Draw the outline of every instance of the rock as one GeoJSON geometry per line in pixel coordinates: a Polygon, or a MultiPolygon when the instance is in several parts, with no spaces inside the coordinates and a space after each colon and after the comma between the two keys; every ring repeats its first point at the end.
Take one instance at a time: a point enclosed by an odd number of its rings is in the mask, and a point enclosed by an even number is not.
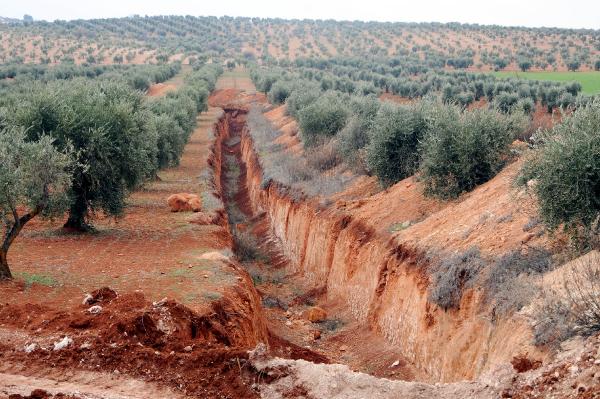
{"type": "Polygon", "coordinates": [[[226,262],[226,263],[230,261],[229,257],[226,256],[220,252],[216,251],[212,251],[214,252],[209,252],[202,254],[199,258],[203,260],[218,261],[226,262]]]}
{"type": "Polygon", "coordinates": [[[321,308],[317,306],[313,307],[311,307],[311,308],[304,312],[304,318],[313,323],[325,321],[327,317],[327,315],[326,311],[321,308]]]}
{"type": "Polygon", "coordinates": [[[401,361],[397,360],[393,362],[390,367],[391,368],[397,367],[400,363],[400,362],[401,361]]]}
{"type": "Polygon", "coordinates": [[[88,313],[93,314],[99,314],[101,313],[103,309],[102,307],[98,305],[93,305],[95,306],[91,306],[87,311],[88,313]]]}
{"type": "Polygon", "coordinates": [[[348,350],[348,349],[347,345],[343,345],[338,349],[343,352],[344,352],[348,350]]]}
{"type": "Polygon", "coordinates": [[[153,306],[156,307],[161,307],[165,305],[167,303],[168,299],[169,298],[165,297],[159,301],[153,302],[153,306]]]}
{"type": "Polygon", "coordinates": [[[580,370],[578,366],[577,365],[573,365],[568,368],[570,369],[568,369],[571,374],[575,374],[579,373],[580,370]]]}
{"type": "Polygon", "coordinates": [[[73,344],[74,341],[70,338],[67,336],[65,336],[62,340],[55,342],[54,345],[53,349],[54,351],[58,351],[64,349],[73,344]]]}
{"type": "Polygon", "coordinates": [[[87,293],[82,302],[83,305],[89,305],[91,304],[93,300],[93,296],[87,293]]]}
{"type": "Polygon", "coordinates": [[[186,352],[192,352],[193,349],[192,346],[187,346],[182,349],[186,352]]]}
{"type": "Polygon", "coordinates": [[[31,353],[37,349],[38,347],[39,346],[35,343],[31,343],[31,344],[25,346],[24,351],[27,353],[31,353]]]}
{"type": "Polygon", "coordinates": [[[97,303],[107,303],[111,301],[117,297],[117,293],[109,287],[103,287],[97,290],[96,290],[91,293],[86,295],[83,301],[83,305],[93,305],[97,303]]]}
{"type": "Polygon", "coordinates": [[[213,214],[209,214],[202,212],[197,212],[195,216],[189,220],[189,224],[190,223],[201,225],[205,225],[218,224],[218,219],[217,215],[213,214]]]}
{"type": "Polygon", "coordinates": [[[167,198],[167,202],[172,212],[188,212],[190,211],[197,212],[201,211],[201,202],[199,198],[196,194],[181,193],[171,195],[167,198]]]}
{"type": "Polygon", "coordinates": [[[314,330],[313,333],[313,340],[317,340],[321,338],[321,331],[319,330],[314,330]]]}
{"type": "Polygon", "coordinates": [[[78,347],[83,350],[85,350],[90,349],[92,345],[88,342],[84,343],[78,347]]]}

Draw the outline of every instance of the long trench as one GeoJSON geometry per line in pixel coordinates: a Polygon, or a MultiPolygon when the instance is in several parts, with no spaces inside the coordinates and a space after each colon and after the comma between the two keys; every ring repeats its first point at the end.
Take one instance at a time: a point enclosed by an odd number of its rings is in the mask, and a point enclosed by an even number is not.
{"type": "Polygon", "coordinates": [[[275,355],[294,359],[301,358],[315,362],[348,364],[353,370],[393,379],[411,380],[424,378],[403,357],[401,351],[363,325],[355,321],[343,306],[326,306],[326,315],[316,315],[325,301],[325,291],[308,286],[301,275],[289,267],[289,261],[283,253],[281,243],[274,234],[268,216],[253,204],[249,194],[248,170],[243,160],[241,144],[246,118],[245,111],[235,109],[225,110],[220,129],[220,136],[217,141],[220,163],[220,187],[234,244],[234,251],[238,259],[250,274],[261,299],[270,334],[270,345],[275,355]]]}

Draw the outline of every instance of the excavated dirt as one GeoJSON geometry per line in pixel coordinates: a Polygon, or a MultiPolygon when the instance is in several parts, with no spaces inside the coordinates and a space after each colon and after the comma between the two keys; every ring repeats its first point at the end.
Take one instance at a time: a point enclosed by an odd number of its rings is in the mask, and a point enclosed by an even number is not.
{"type": "Polygon", "coordinates": [[[201,315],[173,300],[166,300],[152,303],[147,301],[141,293],[125,293],[114,298],[101,300],[94,306],[101,306],[100,314],[92,314],[90,305],[82,305],[62,310],[40,305],[4,305],[0,307],[0,323],[4,338],[0,345],[2,361],[0,372],[13,375],[16,370],[19,375],[48,377],[44,367],[50,366],[53,374],[61,369],[65,379],[69,379],[71,370],[124,374],[145,381],[152,381],[168,387],[178,394],[220,398],[256,397],[251,387],[253,374],[246,365],[247,348],[254,346],[256,341],[244,337],[239,333],[251,330],[248,325],[239,325],[236,320],[243,311],[226,299],[213,303],[210,314],[201,315]],[[55,349],[64,336],[73,341],[65,348],[55,349]],[[18,329],[21,334],[15,335],[7,331],[18,329]]]}

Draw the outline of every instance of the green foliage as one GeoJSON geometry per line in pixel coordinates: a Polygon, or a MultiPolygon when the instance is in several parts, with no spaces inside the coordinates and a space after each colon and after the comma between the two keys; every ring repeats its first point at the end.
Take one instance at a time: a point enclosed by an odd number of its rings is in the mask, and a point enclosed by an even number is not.
{"type": "Polygon", "coordinates": [[[515,77],[521,79],[531,80],[567,83],[574,81],[578,82],[581,86],[581,91],[586,94],[596,94],[600,93],[600,73],[597,71],[591,71],[575,72],[571,71],[557,72],[533,72],[529,71],[520,73],[510,72],[499,72],[495,73],[495,76],[502,77],[515,77]]]}
{"type": "Polygon", "coordinates": [[[519,61],[519,68],[524,72],[528,71],[532,67],[532,63],[531,60],[527,59],[524,59],[519,61]]]}
{"type": "Polygon", "coordinates": [[[12,212],[18,206],[24,206],[31,210],[41,205],[44,207],[40,211],[46,216],[54,216],[64,211],[67,198],[66,193],[70,185],[68,171],[72,164],[68,145],[66,154],[59,152],[54,146],[51,137],[43,135],[36,141],[26,141],[24,129],[5,129],[0,131],[0,215],[4,221],[9,220],[13,216],[12,212]]]}
{"type": "Polygon", "coordinates": [[[110,215],[120,215],[125,205],[124,201],[127,189],[134,188],[153,172],[155,166],[156,136],[147,135],[149,115],[140,93],[118,83],[100,83],[83,80],[76,80],[67,84],[32,87],[32,93],[23,99],[24,103],[14,115],[14,123],[27,129],[28,139],[35,140],[46,134],[54,138],[56,147],[62,150],[71,144],[74,148],[78,165],[73,172],[71,194],[73,201],[70,208],[69,225],[82,229],[90,212],[101,210],[110,215]]]}
{"type": "Polygon", "coordinates": [[[434,107],[429,117],[427,133],[420,145],[421,151],[421,176],[424,182],[426,195],[447,199],[456,197],[464,191],[468,191],[492,178],[500,170],[507,160],[510,144],[524,127],[524,118],[520,114],[508,115],[491,110],[479,109],[469,112],[465,112],[454,106],[434,107]]]}
{"type": "Polygon", "coordinates": [[[321,94],[321,89],[313,83],[306,85],[304,84],[292,92],[287,98],[286,104],[287,106],[287,113],[293,117],[298,118],[300,110],[306,107],[314,102],[321,94]]]}
{"type": "Polygon", "coordinates": [[[294,88],[293,83],[289,81],[279,80],[273,84],[271,88],[267,94],[268,99],[272,104],[279,105],[285,102],[290,95],[294,88]]]}
{"type": "Polygon", "coordinates": [[[158,168],[164,168],[177,165],[186,142],[186,133],[175,119],[166,114],[156,114],[150,121],[152,128],[156,131],[157,137],[157,164],[158,168]]]}
{"type": "Polygon", "coordinates": [[[596,100],[576,110],[573,114],[565,117],[561,123],[556,125],[551,130],[538,134],[536,148],[526,161],[522,169],[518,182],[525,186],[530,180],[535,183],[530,185],[539,202],[541,218],[550,229],[556,229],[561,225],[573,232],[580,228],[590,232],[595,222],[597,223],[600,213],[600,101],[596,100]]]}
{"type": "Polygon", "coordinates": [[[333,136],[343,128],[346,122],[348,115],[348,106],[335,92],[326,92],[310,105],[300,110],[299,115],[299,125],[304,143],[309,146],[314,145],[319,142],[320,138],[333,136]]]}
{"type": "Polygon", "coordinates": [[[367,167],[363,149],[368,145],[370,140],[369,133],[372,128],[375,118],[382,103],[376,97],[372,96],[364,97],[352,97],[350,103],[350,110],[352,114],[344,127],[337,136],[338,152],[347,164],[351,166],[356,170],[363,170],[367,167]]]}
{"type": "MultiPolygon", "coordinates": [[[[25,79],[9,89],[0,102],[0,125],[18,127],[27,130],[27,140],[37,140],[46,134],[54,138],[54,146],[62,151],[73,146],[76,161],[71,178],[69,219],[65,225],[79,229],[85,229],[89,218],[95,211],[102,211],[109,215],[118,216],[122,213],[127,192],[155,175],[158,168],[176,165],[191,132],[195,126],[197,113],[207,107],[207,98],[222,70],[219,66],[199,66],[186,76],[186,84],[184,88],[160,98],[147,100],[140,91],[150,83],[167,79],[181,69],[179,64],[130,68],[121,77],[114,68],[91,75],[97,79],[73,78],[73,74],[66,74],[69,80],[54,80],[44,83],[49,74],[47,69],[39,69],[39,81],[31,82],[25,79]],[[135,89],[137,77],[144,83],[135,89]]],[[[74,68],[65,71],[86,72],[91,70],[74,68]]]]}
{"type": "Polygon", "coordinates": [[[69,153],[61,153],[54,147],[52,139],[48,136],[41,136],[37,141],[26,141],[23,129],[2,129],[0,133],[0,219],[2,223],[2,240],[0,248],[0,280],[12,277],[8,267],[7,254],[10,246],[25,224],[39,214],[50,217],[60,214],[65,210],[68,204],[67,192],[70,186],[69,169],[72,164],[69,153]]]}
{"type": "Polygon", "coordinates": [[[390,185],[411,175],[417,170],[419,162],[418,149],[419,142],[422,138],[427,127],[423,105],[397,106],[386,102],[380,108],[373,122],[370,144],[367,148],[367,164],[370,171],[374,173],[384,185],[390,185]]]}
{"type": "Polygon", "coordinates": [[[37,284],[49,287],[54,287],[58,285],[58,282],[51,276],[42,274],[28,273],[25,272],[21,273],[17,273],[15,277],[22,279],[25,284],[25,288],[30,288],[33,284],[37,284]]]}

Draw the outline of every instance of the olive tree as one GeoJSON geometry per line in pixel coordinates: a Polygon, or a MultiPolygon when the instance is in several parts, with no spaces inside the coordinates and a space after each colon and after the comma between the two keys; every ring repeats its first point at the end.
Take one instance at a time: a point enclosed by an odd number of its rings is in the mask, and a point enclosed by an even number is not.
{"type": "Polygon", "coordinates": [[[399,105],[384,103],[380,108],[373,122],[370,138],[370,142],[367,148],[367,164],[370,171],[377,176],[383,185],[392,185],[416,172],[419,162],[418,145],[424,134],[427,126],[423,104],[413,105],[399,105]]]}
{"type": "Polygon", "coordinates": [[[564,118],[562,122],[548,131],[539,133],[536,139],[536,148],[529,156],[524,164],[518,182],[527,187],[531,187],[538,199],[541,217],[550,230],[562,227],[578,236],[581,229],[584,234],[581,238],[591,237],[599,232],[598,224],[600,220],[600,133],[600,101],[596,100],[583,106],[564,118]]]}
{"type": "Polygon", "coordinates": [[[469,191],[494,177],[506,163],[509,153],[509,145],[524,128],[526,119],[519,113],[505,114],[494,110],[480,109],[469,111],[464,111],[455,106],[436,107],[436,112],[430,114],[427,131],[419,145],[421,154],[420,169],[426,195],[445,199],[458,197],[462,192],[469,191]]]}
{"type": "Polygon", "coordinates": [[[0,132],[0,217],[2,221],[2,244],[0,248],[0,280],[12,278],[11,272],[9,268],[7,256],[9,248],[23,228],[29,221],[38,215],[49,217],[63,213],[68,204],[67,195],[70,184],[69,170],[71,166],[71,159],[68,153],[63,153],[57,150],[49,136],[43,136],[37,141],[26,141],[22,130],[10,129],[5,129],[0,132]]]}
{"type": "Polygon", "coordinates": [[[67,83],[36,86],[23,100],[14,117],[13,123],[27,129],[27,139],[34,141],[47,134],[55,139],[54,144],[61,151],[68,145],[72,145],[77,162],[72,171],[71,180],[69,216],[65,226],[77,230],[89,229],[89,217],[96,211],[102,211],[109,215],[119,216],[124,209],[127,190],[135,188],[145,179],[154,175],[156,168],[157,139],[155,130],[147,127],[152,117],[141,94],[122,82],[94,82],[81,80],[67,83]]]}

